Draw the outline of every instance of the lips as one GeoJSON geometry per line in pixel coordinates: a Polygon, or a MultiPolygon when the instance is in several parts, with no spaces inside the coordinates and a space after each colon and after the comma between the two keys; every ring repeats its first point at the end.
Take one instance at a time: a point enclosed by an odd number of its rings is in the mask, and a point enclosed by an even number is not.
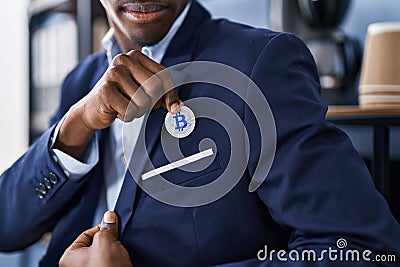
{"type": "Polygon", "coordinates": [[[121,11],[127,18],[136,22],[137,23],[150,23],[155,22],[163,16],[166,12],[167,7],[163,5],[159,4],[149,3],[129,3],[122,6],[121,11]]]}
{"type": "Polygon", "coordinates": [[[122,8],[123,10],[133,12],[139,12],[143,13],[156,12],[161,10],[165,8],[165,7],[159,4],[155,4],[149,3],[150,4],[142,3],[133,3],[129,4],[125,4],[122,8]]]}

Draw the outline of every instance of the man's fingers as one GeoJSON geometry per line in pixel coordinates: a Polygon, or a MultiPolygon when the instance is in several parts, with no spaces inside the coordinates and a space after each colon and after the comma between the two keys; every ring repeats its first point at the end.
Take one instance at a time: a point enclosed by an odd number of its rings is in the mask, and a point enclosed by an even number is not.
{"type": "Polygon", "coordinates": [[[100,228],[100,233],[98,234],[105,235],[112,234],[113,237],[116,241],[118,238],[118,219],[116,213],[115,213],[111,211],[108,211],[104,214],[103,219],[100,228]]]}
{"type": "Polygon", "coordinates": [[[176,89],[173,89],[169,91],[163,96],[163,105],[168,111],[169,112],[175,114],[180,112],[180,104],[182,103],[179,98],[179,96],[176,89]]]}
{"type": "MultiPolygon", "coordinates": [[[[174,84],[172,79],[168,71],[161,65],[157,63],[138,51],[130,51],[127,55],[131,56],[136,58],[142,66],[148,70],[156,75],[162,82],[164,89],[163,91],[166,92],[162,98],[163,106],[169,111],[167,112],[176,113],[180,112],[180,104],[182,103],[179,98],[179,96],[175,88],[174,89],[174,84]]],[[[152,92],[147,92],[150,96],[154,99],[152,92]]],[[[154,77],[152,79],[156,80],[154,77]]]]}
{"type": "Polygon", "coordinates": [[[95,226],[95,227],[89,229],[84,232],[74,241],[70,247],[72,249],[76,249],[85,247],[89,247],[92,244],[94,235],[98,232],[99,232],[100,228],[99,226],[95,226]]]}
{"type": "Polygon", "coordinates": [[[107,113],[112,112],[120,119],[124,121],[128,121],[134,119],[129,117],[126,118],[127,113],[129,106],[129,112],[136,114],[137,107],[133,105],[130,105],[130,101],[125,95],[118,91],[118,84],[113,82],[107,82],[102,85],[102,101],[98,105],[98,112],[103,113],[107,113]]]}
{"type": "Polygon", "coordinates": [[[161,96],[161,102],[162,106],[172,113],[176,113],[180,112],[180,102],[178,94],[174,87],[174,83],[168,71],[161,65],[146,56],[139,51],[133,50],[124,55],[123,54],[116,57],[113,62],[114,68],[111,70],[125,68],[129,69],[130,74],[134,81],[141,85],[137,90],[131,90],[129,85],[120,81],[120,85],[122,85],[124,93],[131,96],[131,101],[135,104],[136,110],[138,116],[143,115],[144,112],[152,107],[155,109],[160,105],[156,105],[161,96]]]}
{"type": "Polygon", "coordinates": [[[154,74],[155,74],[163,70],[165,68],[164,67],[151,59],[139,51],[137,50],[133,50],[129,52],[128,51],[127,55],[135,59],[145,68],[154,74]]]}
{"type": "Polygon", "coordinates": [[[117,216],[114,212],[108,211],[104,214],[103,219],[101,224],[87,230],[80,235],[71,245],[68,250],[73,250],[77,249],[90,247],[96,238],[100,236],[107,236],[108,239],[110,235],[112,240],[118,240],[118,220],[117,216]]]}

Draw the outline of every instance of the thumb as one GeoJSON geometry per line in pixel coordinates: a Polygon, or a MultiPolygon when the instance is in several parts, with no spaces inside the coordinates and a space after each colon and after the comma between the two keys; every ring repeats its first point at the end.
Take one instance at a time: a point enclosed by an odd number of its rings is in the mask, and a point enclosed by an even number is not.
{"type": "Polygon", "coordinates": [[[109,232],[114,236],[117,241],[118,237],[118,218],[115,212],[109,211],[108,211],[103,215],[103,219],[100,227],[100,231],[105,231],[109,232]]]}
{"type": "Polygon", "coordinates": [[[174,88],[167,92],[163,97],[163,105],[168,111],[169,112],[175,114],[180,112],[180,104],[182,103],[179,98],[179,96],[176,89],[174,88]]]}

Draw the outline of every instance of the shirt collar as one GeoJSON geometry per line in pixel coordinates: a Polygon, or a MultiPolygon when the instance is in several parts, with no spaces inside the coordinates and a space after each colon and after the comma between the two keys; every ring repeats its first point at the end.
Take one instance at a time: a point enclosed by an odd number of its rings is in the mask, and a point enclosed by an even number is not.
{"type": "MultiPolygon", "coordinates": [[[[185,8],[174,22],[168,32],[164,37],[164,38],[157,43],[151,46],[146,46],[142,47],[141,52],[146,55],[153,60],[159,63],[161,62],[171,41],[183,23],[183,22],[187,15],[191,5],[191,1],[189,1],[185,8]]],[[[114,30],[115,29],[111,28],[104,37],[102,41],[102,45],[106,50],[109,64],[115,56],[121,53],[121,51],[114,36],[114,30]]]]}

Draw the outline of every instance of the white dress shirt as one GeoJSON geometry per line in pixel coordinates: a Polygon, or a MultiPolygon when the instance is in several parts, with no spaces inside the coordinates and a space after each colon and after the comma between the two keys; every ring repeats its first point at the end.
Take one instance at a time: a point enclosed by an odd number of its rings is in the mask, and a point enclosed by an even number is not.
{"type": "MultiPolygon", "coordinates": [[[[123,182],[127,169],[126,160],[124,156],[122,137],[123,139],[122,131],[124,123],[117,118],[110,127],[110,132],[109,139],[106,143],[103,167],[105,190],[105,199],[100,199],[96,213],[101,213],[105,209],[114,210],[123,182]]],[[[55,155],[55,159],[63,169],[65,174],[72,180],[77,180],[81,179],[97,164],[99,159],[98,140],[94,137],[91,141],[82,162],[79,161],[57,149],[52,149],[55,155]]],[[[153,60],[159,63],[161,62],[171,41],[181,26],[188,13],[191,4],[190,1],[178,18],[174,22],[166,36],[161,41],[154,45],[150,46],[144,46],[140,51],[153,60]]],[[[120,53],[118,46],[114,38],[114,30],[110,29],[103,40],[103,46],[106,48],[109,64],[115,56],[120,53]]],[[[52,139],[56,140],[61,125],[63,121],[63,118],[57,126],[52,139]]],[[[138,131],[142,128],[143,118],[135,119],[138,131]]],[[[137,139],[138,133],[130,133],[130,136],[136,136],[132,139],[137,139]]],[[[133,147],[135,146],[136,140],[133,140],[133,147]]]]}

